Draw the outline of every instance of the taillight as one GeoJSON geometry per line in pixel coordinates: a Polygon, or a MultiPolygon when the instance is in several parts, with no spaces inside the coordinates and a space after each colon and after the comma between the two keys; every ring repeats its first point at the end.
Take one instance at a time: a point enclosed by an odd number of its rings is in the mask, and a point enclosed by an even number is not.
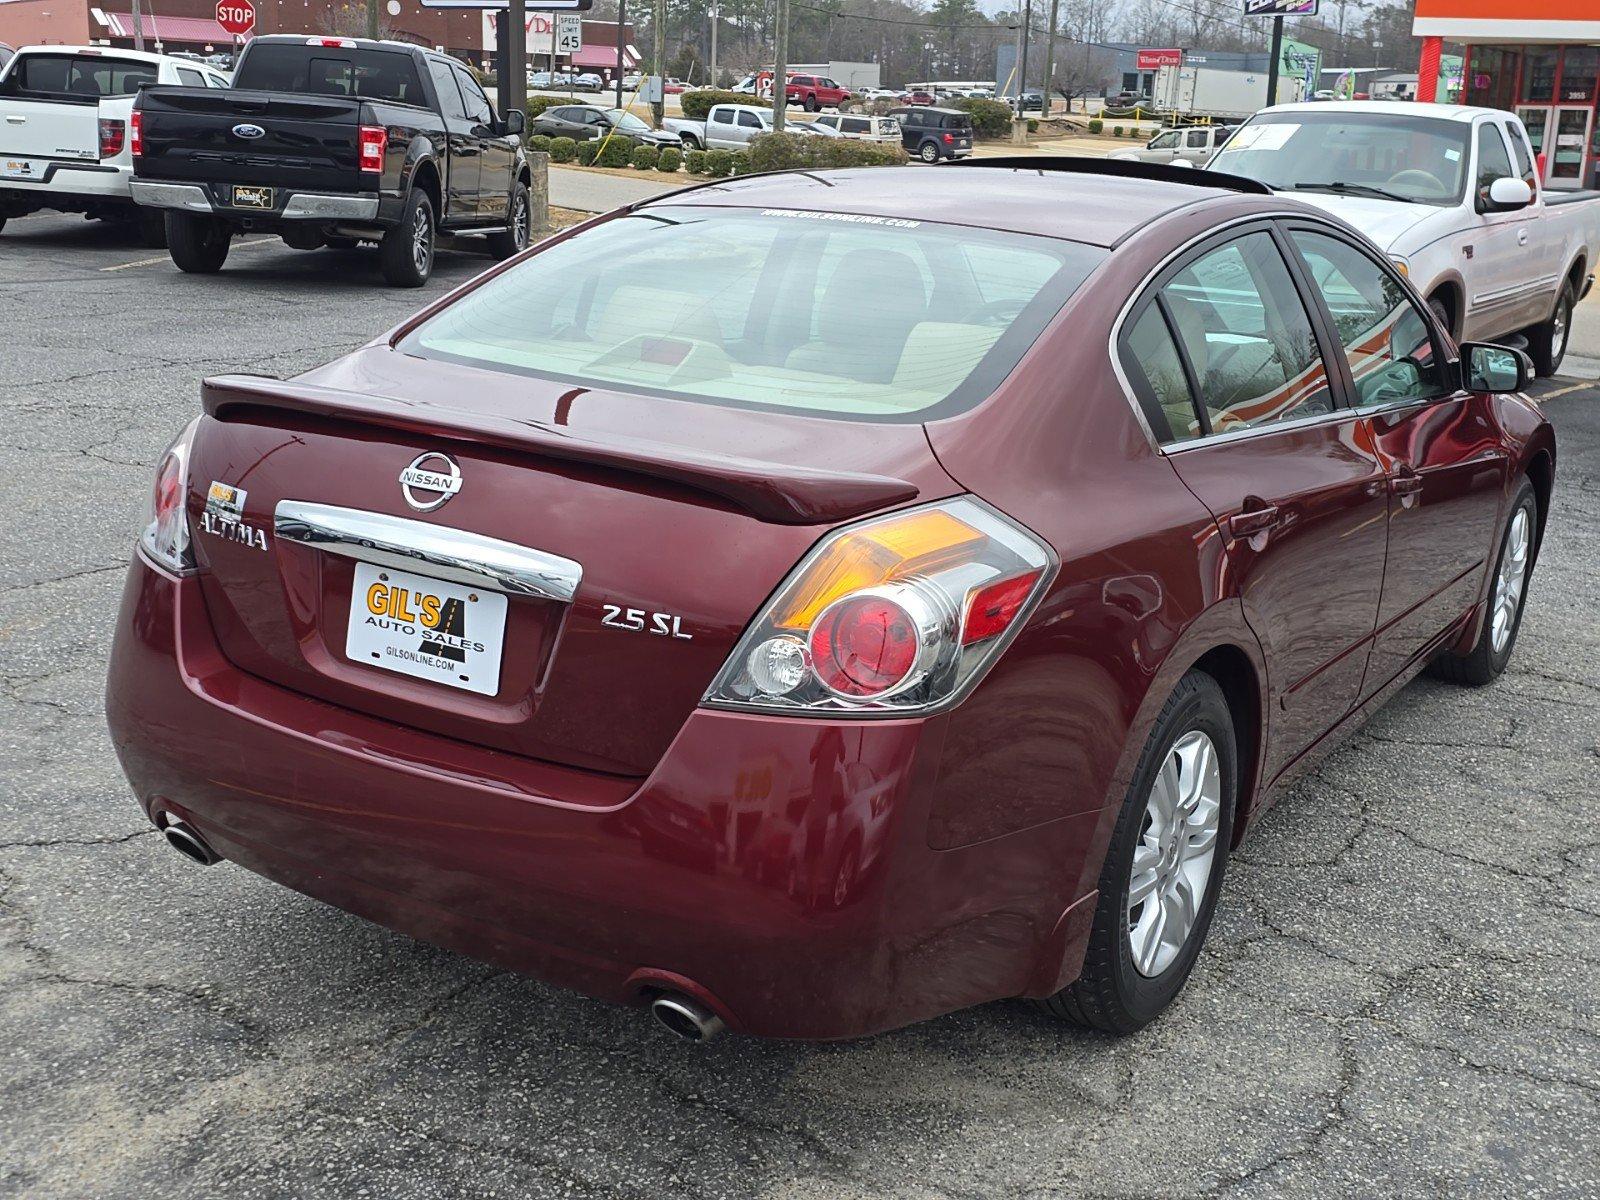
{"type": "Polygon", "coordinates": [[[122,152],[126,141],[126,125],[122,120],[111,118],[100,118],[98,122],[99,144],[99,158],[104,159],[114,157],[122,152]]]}
{"type": "Polygon", "coordinates": [[[943,134],[943,141],[947,144],[953,144],[955,140],[954,134],[947,132],[943,134]]]}
{"type": "Polygon", "coordinates": [[[143,156],[142,129],[142,111],[135,109],[131,114],[129,124],[129,151],[132,156],[143,156]]]}
{"type": "Polygon", "coordinates": [[[387,128],[382,126],[372,127],[364,126],[359,129],[359,145],[360,171],[372,173],[381,173],[387,145],[387,128]]]}
{"type": "Polygon", "coordinates": [[[859,523],[828,535],[804,559],[752,623],[704,697],[707,705],[804,714],[887,715],[928,712],[956,703],[975,686],[1023,624],[1046,589],[1056,561],[1047,544],[974,498],[964,497],[859,523]]]}
{"type": "Polygon", "coordinates": [[[306,40],[306,45],[333,48],[341,48],[352,49],[357,47],[357,43],[352,39],[336,37],[311,37],[306,40]]]}
{"type": "Polygon", "coordinates": [[[192,571],[195,567],[190,547],[190,535],[185,509],[188,459],[191,441],[198,421],[197,417],[182,432],[161,460],[147,506],[146,521],[141,537],[141,544],[147,555],[164,568],[177,573],[192,571]]]}

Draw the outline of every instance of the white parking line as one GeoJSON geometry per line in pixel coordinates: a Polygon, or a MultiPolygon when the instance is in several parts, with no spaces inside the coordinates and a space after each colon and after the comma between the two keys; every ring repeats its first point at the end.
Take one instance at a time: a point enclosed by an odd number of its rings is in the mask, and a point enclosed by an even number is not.
{"type": "MultiPolygon", "coordinates": [[[[170,262],[170,254],[133,261],[100,268],[101,272],[113,272],[170,262]]],[[[280,240],[274,237],[266,237],[247,241],[236,242],[230,250],[237,250],[249,247],[258,246],[280,240]]]]}

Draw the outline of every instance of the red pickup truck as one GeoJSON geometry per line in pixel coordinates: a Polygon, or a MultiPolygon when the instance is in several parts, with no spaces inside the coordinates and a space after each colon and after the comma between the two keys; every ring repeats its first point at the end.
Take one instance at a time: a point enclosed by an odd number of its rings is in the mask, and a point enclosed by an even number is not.
{"type": "Polygon", "coordinates": [[[830,78],[804,74],[789,75],[786,89],[787,103],[802,106],[806,111],[815,112],[824,107],[838,107],[851,99],[851,93],[830,78]]]}

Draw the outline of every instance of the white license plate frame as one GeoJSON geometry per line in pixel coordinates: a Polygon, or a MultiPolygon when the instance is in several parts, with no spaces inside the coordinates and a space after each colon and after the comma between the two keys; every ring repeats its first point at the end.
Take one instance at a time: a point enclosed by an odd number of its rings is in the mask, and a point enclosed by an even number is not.
{"type": "Polygon", "coordinates": [[[348,660],[451,688],[492,697],[498,693],[508,607],[507,596],[484,587],[441,580],[359,560],[355,565],[345,649],[348,660]]]}

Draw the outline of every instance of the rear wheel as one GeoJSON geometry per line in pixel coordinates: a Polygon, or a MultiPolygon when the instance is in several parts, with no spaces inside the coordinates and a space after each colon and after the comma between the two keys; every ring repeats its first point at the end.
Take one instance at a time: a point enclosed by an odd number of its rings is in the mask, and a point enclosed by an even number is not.
{"type": "Polygon", "coordinates": [[[1553,313],[1549,320],[1526,331],[1528,351],[1538,377],[1550,377],[1559,369],[1568,345],[1573,311],[1576,301],[1572,285],[1568,282],[1563,285],[1553,313]]]}
{"type": "Polygon", "coordinates": [[[528,247],[531,237],[531,199],[528,183],[518,178],[509,197],[508,228],[504,231],[489,235],[485,240],[491,254],[498,260],[510,258],[528,247]]]}
{"type": "Polygon", "coordinates": [[[1453,324],[1450,307],[1443,297],[1435,295],[1429,298],[1428,303],[1429,308],[1441,327],[1454,338],[1453,324]]]}
{"type": "Polygon", "coordinates": [[[937,144],[932,141],[924,141],[919,148],[919,157],[923,162],[931,164],[938,162],[940,156],[937,144]]]}
{"type": "Polygon", "coordinates": [[[820,105],[815,95],[811,95],[806,97],[802,104],[805,111],[814,113],[820,110],[820,105]]]}
{"type": "Polygon", "coordinates": [[[1501,676],[1514,650],[1530,576],[1537,528],[1537,501],[1531,484],[1524,480],[1517,494],[1504,531],[1478,641],[1466,655],[1442,654],[1431,663],[1431,672],[1438,677],[1470,686],[1484,686],[1501,676]]]}
{"type": "Polygon", "coordinates": [[[1238,787],[1235,731],[1226,699],[1213,677],[1193,670],[1182,679],[1164,706],[1147,741],[1116,826],[1099,881],[1099,897],[1082,972],[1072,985],[1040,1003],[1049,1011],[1068,1020],[1118,1034],[1132,1033],[1152,1021],[1173,1001],[1187,979],[1208,931],[1225,866],[1238,787]]]}
{"type": "Polygon", "coordinates": [[[393,287],[422,287],[430,277],[434,259],[434,233],[432,204],[425,192],[413,190],[401,221],[385,233],[380,246],[381,269],[385,279],[393,287]]]}
{"type": "Polygon", "coordinates": [[[166,233],[170,256],[179,269],[187,273],[216,273],[221,269],[228,255],[231,235],[226,224],[214,218],[179,212],[167,212],[165,216],[166,233]]]}

